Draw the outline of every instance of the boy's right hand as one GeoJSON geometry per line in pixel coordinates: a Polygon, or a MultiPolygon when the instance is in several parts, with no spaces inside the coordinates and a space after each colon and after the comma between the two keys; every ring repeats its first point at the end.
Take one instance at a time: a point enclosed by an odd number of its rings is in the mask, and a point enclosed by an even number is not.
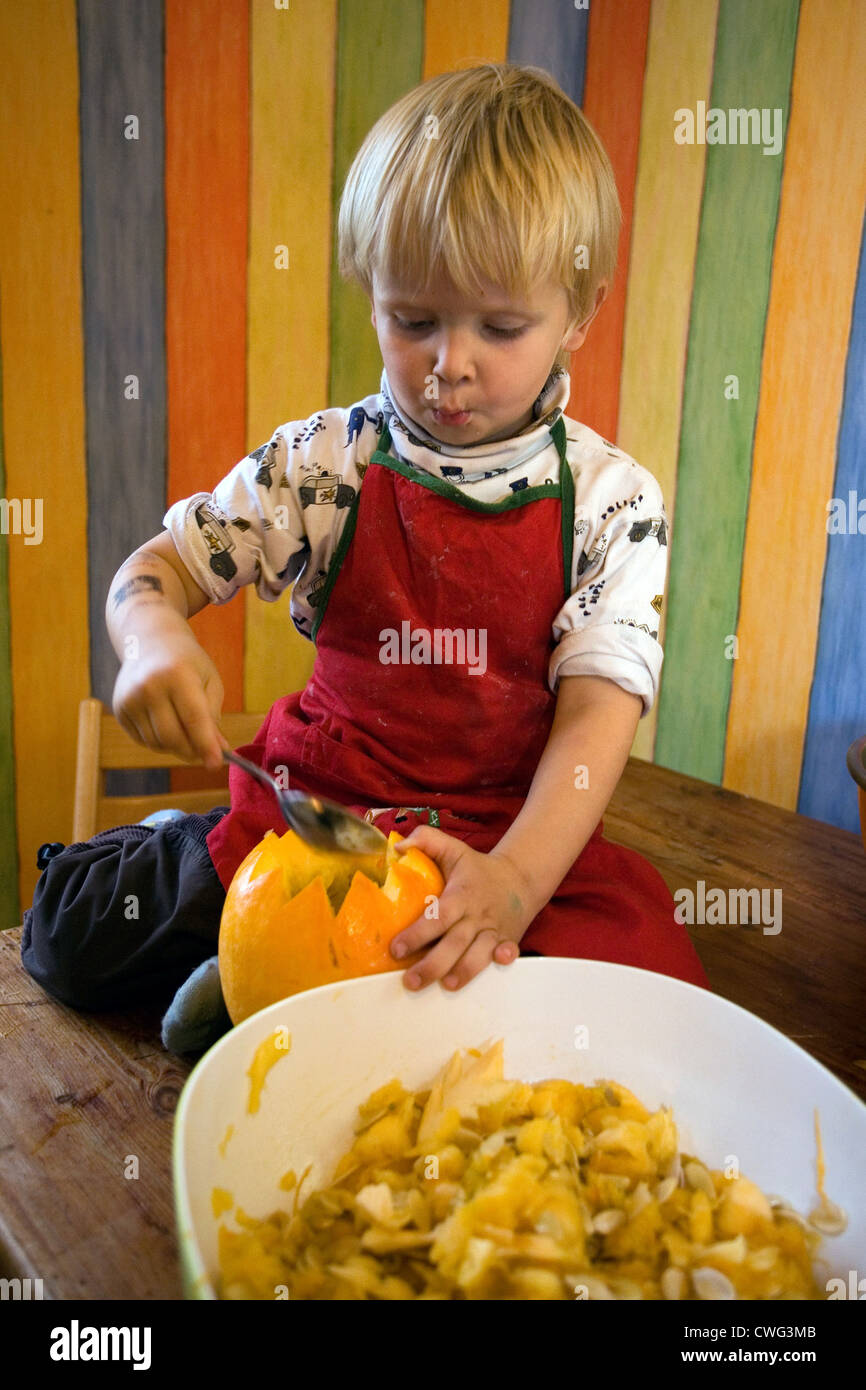
{"type": "Polygon", "coordinates": [[[186,761],[203,763],[207,768],[215,770],[223,766],[221,750],[230,746],[218,726],[224,695],[223,684],[214,663],[194,638],[181,631],[142,641],[139,655],[123,660],[114,688],[112,706],[116,718],[130,736],[147,747],[175,754],[186,761]]]}

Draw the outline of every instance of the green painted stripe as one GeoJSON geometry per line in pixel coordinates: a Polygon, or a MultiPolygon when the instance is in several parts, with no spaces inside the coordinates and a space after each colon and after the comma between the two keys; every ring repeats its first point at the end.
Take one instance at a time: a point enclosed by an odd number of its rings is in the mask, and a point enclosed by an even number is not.
{"type": "MultiPolygon", "coordinates": [[[[341,4],[339,8],[335,124],[333,218],[335,226],[340,196],[347,171],[369,129],[386,110],[421,81],[424,28],[424,0],[377,0],[377,4],[341,4]]],[[[330,304],[331,354],[328,403],[332,406],[344,406],[378,390],[383,365],[377,339],[370,320],[370,303],[358,285],[341,280],[336,263],[336,240],[334,236],[330,304]]]]}
{"type": "MultiPolygon", "coordinates": [[[[736,633],[752,453],[774,240],[785,151],[767,156],[759,144],[709,144],[688,343],[668,597],[668,615],[655,761],[712,783],[721,783],[733,665],[726,653],[727,638],[736,633]],[[738,379],[739,400],[725,399],[725,380],[734,374],[738,379]]],[[[724,0],[720,7],[712,90],[707,108],[780,110],[786,130],[798,16],[798,0],[769,0],[757,7],[749,0],[724,0]]],[[[678,92],[677,101],[695,111],[703,92],[678,92]]]]}
{"type": "MultiPolygon", "coordinates": [[[[18,890],[19,872],[16,818],[16,797],[13,734],[13,700],[12,689],[8,536],[0,535],[0,908],[0,930],[17,926],[20,921],[20,902],[18,890]]],[[[6,497],[4,442],[4,431],[0,429],[0,496],[6,497]]],[[[0,421],[3,417],[3,384],[2,363],[0,359],[0,421]]]]}

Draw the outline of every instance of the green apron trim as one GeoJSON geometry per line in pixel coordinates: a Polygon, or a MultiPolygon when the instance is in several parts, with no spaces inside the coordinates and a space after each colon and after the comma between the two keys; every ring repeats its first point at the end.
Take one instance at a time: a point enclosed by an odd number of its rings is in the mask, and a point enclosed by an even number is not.
{"type": "MultiPolygon", "coordinates": [[[[500,513],[531,502],[559,495],[559,485],[552,480],[541,485],[515,492],[496,503],[484,503],[467,496],[446,480],[438,478],[390,456],[378,447],[371,457],[370,463],[385,467],[469,510],[487,514],[500,513]]],[[[388,434],[386,426],[383,437],[388,434]]]]}
{"type": "Polygon", "coordinates": [[[564,600],[568,599],[572,592],[572,571],[574,536],[574,480],[566,454],[566,429],[561,415],[551,431],[558,450],[560,459],[560,487],[563,559],[564,600]]]}
{"type": "Polygon", "coordinates": [[[360,486],[355,495],[335,552],[330,565],[325,584],[318,606],[310,637],[314,643],[325,612],[329,599],[345,557],[351,544],[355,530],[360,499],[360,486]]]}
{"type": "MultiPolygon", "coordinates": [[[[454,486],[389,456],[386,451],[390,446],[390,433],[387,426],[383,429],[370,462],[387,468],[473,511],[486,514],[500,513],[531,502],[558,496],[561,500],[564,584],[565,599],[570,596],[574,529],[574,494],[573,479],[566,455],[566,434],[564,422],[561,415],[550,431],[558,452],[560,464],[558,483],[550,482],[518,492],[498,503],[484,503],[467,497],[454,486]]],[[[341,567],[353,539],[361,493],[360,485],[357,490],[330,566],[310,637],[315,640],[341,567]]]]}

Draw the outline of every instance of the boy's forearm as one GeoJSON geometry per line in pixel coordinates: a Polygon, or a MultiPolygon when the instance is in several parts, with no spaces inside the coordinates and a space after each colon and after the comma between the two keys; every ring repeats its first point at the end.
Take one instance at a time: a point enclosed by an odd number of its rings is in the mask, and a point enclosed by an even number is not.
{"type": "Polygon", "coordinates": [[[547,904],[589,839],[605,811],[626,764],[642,710],[642,700],[599,676],[561,677],[554,724],[522,810],[494,850],[513,862],[531,886],[531,904],[536,913],[547,904]]]}
{"type": "Polygon", "coordinates": [[[128,639],[131,635],[141,639],[150,635],[157,636],[171,629],[182,629],[192,637],[192,631],[187,621],[188,607],[186,592],[180,578],[170,564],[159,555],[146,549],[134,552],[119,568],[109,589],[105,612],[106,625],[115,652],[121,661],[128,655],[128,639]]]}

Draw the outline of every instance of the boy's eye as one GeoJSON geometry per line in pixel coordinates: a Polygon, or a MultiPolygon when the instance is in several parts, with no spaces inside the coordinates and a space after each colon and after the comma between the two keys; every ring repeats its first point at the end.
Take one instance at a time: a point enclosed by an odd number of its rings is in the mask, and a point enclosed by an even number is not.
{"type": "MultiPolygon", "coordinates": [[[[506,328],[493,325],[485,325],[487,331],[499,338],[510,339],[516,338],[525,332],[525,325],[512,328],[506,328]]],[[[432,326],[431,321],[404,321],[395,315],[395,321],[400,329],[406,331],[416,331],[429,330],[432,326]]]]}

